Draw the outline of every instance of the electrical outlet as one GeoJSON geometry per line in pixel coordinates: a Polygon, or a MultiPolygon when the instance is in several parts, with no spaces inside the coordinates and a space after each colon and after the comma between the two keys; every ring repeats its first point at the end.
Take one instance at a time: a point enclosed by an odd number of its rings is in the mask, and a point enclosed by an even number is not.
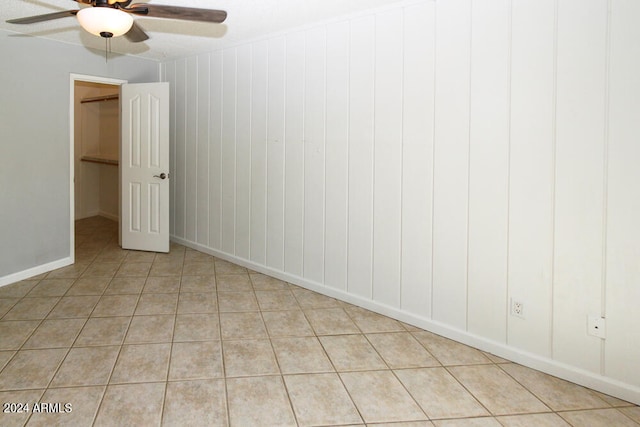
{"type": "Polygon", "coordinates": [[[524,318],[524,306],[523,302],[517,300],[511,299],[511,313],[512,315],[517,317],[524,318]]]}
{"type": "Polygon", "coordinates": [[[595,315],[589,315],[587,321],[587,332],[589,335],[604,339],[606,338],[606,325],[605,318],[595,315]]]}

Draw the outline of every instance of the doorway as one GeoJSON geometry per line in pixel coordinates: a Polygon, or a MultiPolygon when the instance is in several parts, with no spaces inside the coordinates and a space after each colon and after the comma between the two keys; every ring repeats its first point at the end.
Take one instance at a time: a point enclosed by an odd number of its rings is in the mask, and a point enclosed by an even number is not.
{"type": "Polygon", "coordinates": [[[101,216],[119,222],[119,210],[118,205],[119,197],[118,182],[119,160],[119,86],[80,81],[75,81],[75,139],[74,143],[75,185],[75,220],[97,216],[101,216]]]}
{"type": "Polygon", "coordinates": [[[71,258],[75,260],[75,220],[97,216],[120,222],[120,197],[119,174],[120,148],[120,85],[127,82],[122,80],[72,74],[70,84],[70,166],[71,170],[70,195],[70,204],[71,258]]]}

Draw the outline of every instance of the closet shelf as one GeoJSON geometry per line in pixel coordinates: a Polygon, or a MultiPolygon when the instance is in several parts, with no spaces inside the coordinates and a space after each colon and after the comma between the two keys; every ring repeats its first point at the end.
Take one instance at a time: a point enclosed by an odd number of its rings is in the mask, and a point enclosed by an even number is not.
{"type": "Polygon", "coordinates": [[[120,99],[118,94],[113,94],[111,95],[106,95],[94,97],[84,98],[79,101],[82,103],[99,102],[103,101],[116,100],[120,99]]]}
{"type": "Polygon", "coordinates": [[[80,160],[82,161],[96,163],[111,165],[115,165],[115,166],[119,165],[119,160],[105,156],[95,154],[93,155],[85,155],[81,156],[80,160]]]}

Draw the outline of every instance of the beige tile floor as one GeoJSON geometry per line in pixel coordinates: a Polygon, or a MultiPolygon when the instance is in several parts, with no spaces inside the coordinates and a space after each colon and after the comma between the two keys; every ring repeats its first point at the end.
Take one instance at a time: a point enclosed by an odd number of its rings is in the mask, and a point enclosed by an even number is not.
{"type": "Polygon", "coordinates": [[[443,426],[640,426],[639,407],[509,362],[458,343],[178,245],[172,245],[170,255],[120,250],[116,244],[117,224],[101,218],[90,218],[76,223],[76,264],[0,289],[0,403],[30,403],[29,412],[0,414],[0,426],[90,426],[193,426],[358,425],[443,426]],[[34,412],[33,402],[71,404],[71,413],[34,412]]]}

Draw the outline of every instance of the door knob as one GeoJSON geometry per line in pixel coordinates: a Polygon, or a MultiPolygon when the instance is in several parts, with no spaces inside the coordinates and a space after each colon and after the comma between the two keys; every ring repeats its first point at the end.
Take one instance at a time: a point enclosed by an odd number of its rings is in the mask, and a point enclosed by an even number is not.
{"type": "Polygon", "coordinates": [[[168,174],[167,174],[163,172],[159,175],[155,175],[152,177],[156,177],[164,180],[164,179],[168,178],[168,174]]]}

